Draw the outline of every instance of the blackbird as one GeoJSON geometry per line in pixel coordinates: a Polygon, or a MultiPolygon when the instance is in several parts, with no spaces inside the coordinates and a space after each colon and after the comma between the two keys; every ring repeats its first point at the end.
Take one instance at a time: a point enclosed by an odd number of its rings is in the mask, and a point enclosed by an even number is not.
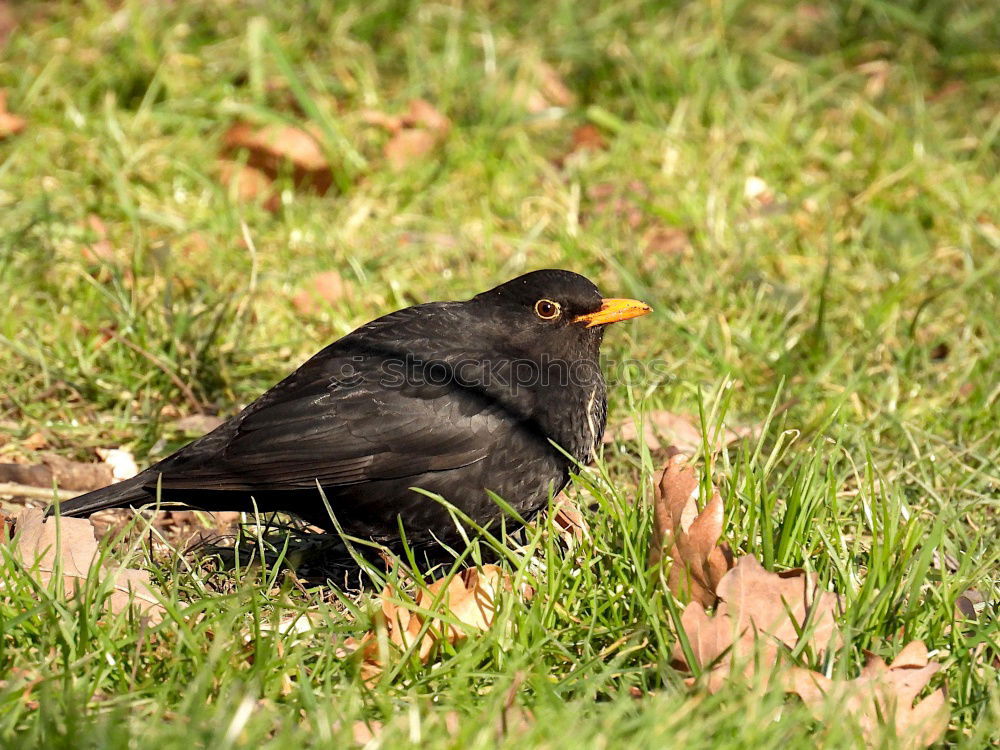
{"type": "Polygon", "coordinates": [[[462,534],[445,505],[424,493],[438,494],[483,527],[497,523],[503,513],[492,493],[530,520],[568,481],[574,462],[587,463],[600,444],[606,421],[606,386],[597,360],[605,325],[650,313],[652,308],[635,300],[602,298],[596,286],[582,275],[562,270],[542,270],[526,274],[467,300],[420,304],[379,317],[326,347],[230,420],[130,479],[65,501],[58,510],[65,516],[82,516],[107,508],[146,505],[159,500],[214,510],[288,511],[318,526],[393,547],[401,545],[401,526],[407,543],[416,549],[461,541],[462,534]],[[334,522],[320,493],[320,486],[338,523],[334,522]]]}

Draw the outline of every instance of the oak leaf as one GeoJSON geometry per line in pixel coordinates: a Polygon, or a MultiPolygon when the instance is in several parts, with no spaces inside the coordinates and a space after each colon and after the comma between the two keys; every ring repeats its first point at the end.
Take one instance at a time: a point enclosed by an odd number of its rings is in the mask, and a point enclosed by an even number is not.
{"type": "Polygon", "coordinates": [[[857,721],[863,735],[869,743],[875,744],[888,725],[901,743],[900,747],[915,748],[926,747],[938,741],[947,729],[949,718],[945,690],[940,688],[914,706],[914,700],[942,665],[928,660],[927,648],[922,641],[913,641],[905,646],[889,666],[878,656],[871,653],[859,676],[853,680],[831,679],[816,672],[801,668],[793,668],[787,675],[786,690],[798,694],[817,720],[836,719],[845,712],[857,721]]]}
{"type": "MultiPolygon", "coordinates": [[[[269,179],[273,180],[285,169],[290,167],[294,184],[300,188],[308,188],[321,195],[328,191],[333,181],[332,169],[321,146],[321,139],[318,129],[310,125],[300,128],[287,125],[269,125],[257,127],[245,122],[237,122],[223,135],[223,154],[228,158],[245,158],[247,166],[262,173],[269,179]]],[[[260,178],[253,176],[255,190],[259,187],[256,183],[260,178]]]]}
{"type": "MultiPolygon", "coordinates": [[[[807,645],[818,651],[841,643],[835,619],[842,605],[838,595],[819,589],[815,576],[801,570],[773,573],[765,570],[753,556],[745,556],[718,582],[717,591],[720,603],[712,617],[698,601],[691,601],[682,613],[681,624],[697,663],[707,671],[707,686],[710,691],[717,691],[730,675],[737,674],[749,679],[760,669],[774,667],[783,649],[807,645]]],[[[691,670],[681,643],[676,643],[671,658],[679,668],[691,670]]]]}
{"type": "Polygon", "coordinates": [[[323,306],[332,304],[345,296],[348,290],[347,285],[340,274],[333,269],[315,274],[300,291],[293,296],[292,302],[298,311],[304,315],[315,315],[323,306]]]}
{"type": "Polygon", "coordinates": [[[6,102],[7,98],[7,92],[0,88],[0,140],[19,133],[25,128],[27,123],[25,119],[8,111],[6,102]]]}
{"type": "Polygon", "coordinates": [[[219,181],[226,187],[230,189],[235,199],[241,202],[251,202],[260,201],[266,210],[273,212],[277,211],[280,206],[280,198],[273,190],[272,178],[262,171],[251,166],[228,160],[221,160],[218,166],[219,181]]]}
{"type": "Polygon", "coordinates": [[[708,608],[716,603],[716,589],[720,581],[733,566],[733,553],[727,544],[718,545],[723,525],[723,504],[718,490],[713,487],[711,499],[700,513],[697,506],[699,482],[695,469],[679,451],[669,458],[659,483],[654,501],[654,521],[649,560],[651,566],[660,562],[664,548],[669,545],[670,565],[668,575],[668,587],[679,598],[693,600],[708,608]]]}
{"type": "Polygon", "coordinates": [[[560,494],[553,503],[552,510],[552,522],[568,549],[572,550],[578,543],[590,538],[590,528],[580,508],[571,500],[566,495],[560,494]]]}
{"type": "Polygon", "coordinates": [[[151,590],[149,572],[123,567],[112,568],[99,563],[99,549],[93,528],[88,520],[76,518],[45,518],[41,509],[25,509],[14,518],[15,534],[10,552],[24,567],[27,574],[33,576],[40,586],[46,587],[57,574],[61,577],[66,596],[74,596],[89,579],[110,580],[111,592],[106,603],[112,613],[118,613],[134,605],[140,613],[157,622],[162,619],[163,607],[151,590]]]}
{"type": "Polygon", "coordinates": [[[414,99],[409,102],[408,111],[400,116],[393,116],[378,112],[368,111],[365,116],[367,122],[383,127],[393,135],[383,148],[383,152],[391,168],[398,171],[406,168],[411,163],[429,154],[445,139],[451,127],[451,120],[424,99],[414,99]]]}
{"type": "MultiPolygon", "coordinates": [[[[513,584],[509,576],[497,565],[484,565],[479,568],[468,569],[450,578],[438,580],[417,591],[412,605],[400,603],[398,592],[391,586],[383,590],[380,596],[380,611],[375,630],[346,640],[339,652],[341,656],[352,656],[360,659],[360,674],[367,683],[377,679],[385,667],[383,651],[380,647],[379,630],[384,634],[386,640],[403,650],[411,650],[421,662],[426,664],[441,643],[456,644],[467,638],[470,632],[487,631],[493,626],[496,613],[497,599],[502,590],[513,590],[513,584]]],[[[520,594],[530,599],[530,590],[522,587],[520,594]]]]}

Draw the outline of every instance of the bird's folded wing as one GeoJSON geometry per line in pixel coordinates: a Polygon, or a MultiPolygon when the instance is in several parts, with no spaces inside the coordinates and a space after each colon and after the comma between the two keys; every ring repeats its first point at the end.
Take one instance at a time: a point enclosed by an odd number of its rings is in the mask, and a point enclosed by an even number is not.
{"type": "Polygon", "coordinates": [[[518,426],[501,406],[479,392],[458,388],[453,384],[388,386],[369,377],[354,385],[330,384],[328,360],[323,368],[305,368],[276,386],[228,424],[196,442],[155,468],[164,489],[247,490],[283,490],[315,487],[317,481],[324,486],[336,486],[383,479],[395,479],[465,466],[483,459],[518,426]]]}

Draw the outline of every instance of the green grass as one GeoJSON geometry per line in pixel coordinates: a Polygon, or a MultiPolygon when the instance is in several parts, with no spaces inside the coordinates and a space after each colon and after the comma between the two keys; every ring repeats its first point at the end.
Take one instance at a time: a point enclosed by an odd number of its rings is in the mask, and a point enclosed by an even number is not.
{"type": "MultiPolygon", "coordinates": [[[[1000,739],[998,672],[972,651],[982,641],[997,649],[1000,494],[1000,14],[991,0],[925,2],[868,0],[810,6],[776,2],[329,3],[121,3],[93,2],[18,3],[21,25],[0,53],[0,87],[29,127],[0,145],[0,425],[7,454],[38,430],[65,456],[90,457],[94,447],[129,445],[141,459],[158,457],[169,413],[190,410],[178,378],[210,409],[229,415],[323,345],[380,313],[421,300],[465,297],[531,268],[558,266],[586,273],[608,294],[646,299],[657,313],[609,333],[606,355],[660,363],[658,377],[617,378],[611,393],[611,421],[659,407],[694,413],[726,406],[727,419],[759,424],[777,402],[786,406],[760,437],[716,459],[712,470],[726,500],[728,541],[773,568],[808,566],[847,598],[845,671],[857,670],[866,648],[889,658],[909,639],[923,638],[945,667],[931,685],[948,684],[951,715],[948,746],[977,749],[1000,739]],[[299,121],[298,110],[320,123],[340,187],[323,198],[285,189],[280,213],[237,202],[218,183],[214,166],[222,133],[235,118],[299,121]],[[414,96],[429,99],[454,122],[437,155],[395,174],[381,161],[382,132],[363,124],[362,109],[401,111],[414,96]],[[556,67],[577,99],[567,110],[530,116],[514,94],[543,60],[556,67]],[[338,269],[349,293],[310,317],[298,314],[290,298],[316,271],[338,269]],[[644,253],[642,235],[654,224],[685,230],[692,246],[683,256],[644,253]],[[575,126],[590,121],[601,126],[610,147],[559,165],[575,126]],[[989,601],[975,627],[953,628],[953,600],[972,585],[989,601]],[[105,221],[118,264],[86,261],[91,213],[105,221]],[[634,203],[644,219],[639,229],[594,198],[595,186],[634,203]],[[747,176],[765,179],[775,200],[762,211],[743,197],[747,176]]],[[[369,595],[344,599],[327,587],[300,589],[276,569],[227,572],[138,549],[167,597],[170,616],[155,630],[34,590],[6,557],[0,560],[0,745],[12,747],[297,747],[343,744],[355,719],[383,721],[383,746],[492,747],[508,692],[536,718],[511,747],[856,747],[848,721],[816,725],[797,702],[765,687],[691,696],[670,666],[672,600],[643,576],[656,457],[616,443],[573,487],[595,532],[574,554],[542,544],[542,564],[514,559],[540,592],[530,603],[508,600],[502,625],[424,667],[409,662],[369,690],[335,650],[343,638],[364,629],[373,611],[369,595]],[[289,609],[327,610],[328,626],[302,637],[243,635],[289,609]]]]}

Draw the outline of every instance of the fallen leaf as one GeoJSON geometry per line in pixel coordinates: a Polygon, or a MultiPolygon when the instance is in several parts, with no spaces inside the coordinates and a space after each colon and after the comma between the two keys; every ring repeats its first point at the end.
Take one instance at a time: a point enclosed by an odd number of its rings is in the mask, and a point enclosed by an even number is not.
{"type": "Polygon", "coordinates": [[[800,569],[796,569],[775,573],[765,570],[753,556],[744,556],[719,582],[716,592],[725,605],[718,612],[727,615],[734,621],[737,630],[752,628],[772,636],[791,648],[799,643],[801,629],[806,626],[809,630],[802,634],[812,644],[824,650],[829,644],[840,642],[835,618],[842,605],[838,595],[819,589],[815,574],[811,575],[800,569]]]}
{"type": "Polygon", "coordinates": [[[786,691],[798,694],[817,720],[840,720],[845,711],[857,722],[867,742],[875,747],[887,724],[892,727],[891,732],[901,742],[900,747],[921,748],[935,743],[943,736],[949,721],[945,691],[942,687],[914,706],[914,700],[942,665],[928,661],[928,650],[922,641],[915,641],[906,645],[889,666],[877,655],[870,654],[861,674],[853,680],[830,679],[816,672],[801,668],[792,668],[787,676],[786,691]]]}
{"type": "Polygon", "coordinates": [[[115,263],[117,259],[114,247],[108,238],[107,228],[103,220],[95,214],[89,214],[85,223],[86,230],[95,236],[96,240],[83,245],[82,254],[85,260],[92,263],[115,263]]]}
{"type": "Polygon", "coordinates": [[[395,133],[402,129],[403,125],[403,121],[401,116],[388,114],[379,110],[368,109],[361,112],[361,118],[366,124],[382,128],[391,133],[395,133]]]}
{"type": "Polygon", "coordinates": [[[232,190],[236,199],[241,202],[254,202],[260,200],[267,211],[276,212],[280,206],[280,198],[274,193],[271,178],[261,170],[234,161],[222,160],[219,164],[219,179],[222,185],[232,190]]]}
{"type": "Polygon", "coordinates": [[[403,170],[413,162],[429,154],[435,147],[437,143],[437,137],[431,132],[421,129],[404,129],[395,134],[385,145],[383,152],[390,166],[397,171],[403,170]]]}
{"type": "MultiPolygon", "coordinates": [[[[377,679],[385,667],[379,647],[378,629],[383,628],[388,641],[403,650],[410,650],[425,664],[441,643],[457,644],[469,636],[469,632],[486,631],[493,625],[496,612],[496,600],[501,590],[512,590],[513,585],[509,576],[496,565],[484,565],[479,568],[468,569],[450,578],[438,580],[417,591],[412,606],[399,602],[399,594],[390,586],[380,594],[380,616],[376,630],[365,633],[359,638],[348,638],[337,652],[340,657],[359,658],[361,676],[367,683],[377,679]]],[[[519,592],[522,597],[530,598],[531,590],[524,586],[519,592]]]]}
{"type": "Polygon", "coordinates": [[[940,88],[933,92],[929,93],[925,96],[926,101],[931,102],[936,102],[962,92],[966,87],[966,83],[959,80],[951,80],[944,83],[940,88]]]}
{"type": "Polygon", "coordinates": [[[85,519],[63,517],[46,519],[41,509],[26,509],[14,517],[15,535],[11,552],[42,587],[47,586],[58,570],[66,596],[75,596],[91,575],[98,580],[110,580],[112,590],[106,602],[112,613],[117,614],[134,605],[140,613],[157,622],[162,618],[163,608],[151,590],[149,572],[123,567],[113,569],[102,566],[92,574],[91,569],[99,558],[99,549],[92,525],[85,519]]]}
{"type": "Polygon", "coordinates": [[[293,183],[299,188],[308,188],[321,195],[327,192],[333,181],[332,170],[322,149],[319,131],[313,125],[300,128],[284,125],[270,125],[256,127],[244,122],[237,122],[223,135],[223,155],[232,158],[244,154],[248,166],[263,173],[267,178],[274,179],[287,167],[291,167],[293,183]]]}
{"type": "Polygon", "coordinates": [[[400,115],[391,115],[375,110],[367,110],[361,114],[366,123],[383,128],[393,135],[383,148],[383,153],[392,169],[399,171],[432,152],[446,137],[451,127],[451,120],[423,98],[409,101],[407,112],[400,115]]]}
{"type": "MultiPolygon", "coordinates": [[[[664,410],[653,410],[642,415],[642,439],[650,451],[657,451],[671,444],[686,454],[694,454],[702,448],[703,443],[701,430],[696,426],[697,418],[689,415],[678,414],[664,410]],[[665,438],[661,443],[660,437],[665,438]]],[[[734,442],[752,435],[753,430],[745,427],[734,430],[723,426],[710,442],[709,446],[713,453],[721,451],[734,442]]],[[[624,442],[635,442],[639,436],[639,429],[634,418],[630,417],[606,433],[602,442],[609,443],[618,440],[624,442]]]]}
{"type": "Polygon", "coordinates": [[[25,450],[32,451],[38,451],[48,447],[49,443],[46,437],[43,433],[36,431],[27,437],[21,444],[25,450]]]}
{"type": "Polygon", "coordinates": [[[986,606],[985,598],[982,593],[974,589],[968,589],[961,594],[956,600],[955,605],[955,615],[956,619],[960,619],[977,620],[980,612],[984,610],[986,606]]]}
{"type": "Polygon", "coordinates": [[[565,543],[568,549],[572,550],[576,545],[590,537],[589,525],[578,506],[565,495],[561,494],[554,501],[552,511],[552,522],[559,530],[559,534],[565,543]]]}
{"type": "Polygon", "coordinates": [[[576,152],[582,150],[594,150],[592,151],[604,150],[608,148],[608,144],[601,130],[595,125],[591,123],[586,123],[575,128],[572,134],[572,141],[571,152],[576,152]]]}
{"type": "Polygon", "coordinates": [[[533,114],[540,114],[551,108],[570,108],[575,104],[576,98],[554,67],[547,63],[539,61],[531,69],[525,79],[515,87],[512,99],[533,114]]]}
{"type": "Polygon", "coordinates": [[[337,271],[331,270],[315,274],[307,283],[305,287],[293,296],[292,301],[297,310],[304,315],[314,315],[322,308],[332,304],[345,296],[348,288],[343,279],[337,271]]]}
{"type": "Polygon", "coordinates": [[[556,167],[562,168],[568,163],[572,163],[585,158],[587,154],[608,149],[608,144],[601,130],[592,123],[586,123],[575,128],[572,132],[569,146],[565,152],[553,158],[553,162],[556,167]]]}
{"type": "MultiPolygon", "coordinates": [[[[316,611],[296,611],[282,616],[278,622],[264,621],[260,622],[260,632],[265,633],[277,633],[283,635],[306,633],[317,629],[330,622],[324,613],[316,611]]],[[[252,635],[248,632],[244,637],[247,641],[252,640],[252,635]]]]}
{"type": "Polygon", "coordinates": [[[716,587],[734,564],[732,551],[727,544],[718,545],[723,523],[723,503],[718,491],[713,485],[711,498],[702,511],[698,511],[697,502],[700,484],[695,469],[679,451],[669,458],[658,486],[654,504],[654,523],[649,558],[650,566],[660,563],[664,547],[670,545],[668,579],[668,588],[682,600],[693,600],[708,608],[717,602],[716,587]]]}
{"type": "Polygon", "coordinates": [[[403,126],[414,128],[424,128],[442,139],[450,129],[451,125],[450,119],[439,111],[432,105],[424,99],[414,99],[409,102],[409,111],[401,118],[403,126]]]}
{"type": "Polygon", "coordinates": [[[7,109],[7,93],[5,89],[0,89],[0,140],[20,133],[26,126],[26,120],[19,116],[9,112],[7,109]]]}
{"type": "MultiPolygon", "coordinates": [[[[815,577],[801,570],[773,573],[764,570],[753,556],[745,556],[719,581],[716,592],[721,602],[712,617],[699,602],[693,601],[686,606],[681,617],[681,623],[696,660],[702,668],[707,670],[706,687],[714,693],[732,676],[750,677],[775,665],[783,647],[796,648],[804,638],[805,645],[818,651],[839,645],[841,637],[836,625],[836,616],[842,605],[837,595],[819,589],[815,577]]],[[[672,652],[673,662],[681,669],[691,669],[679,641],[672,652]]]]}
{"type": "Polygon", "coordinates": [[[860,64],[855,68],[868,78],[864,87],[864,92],[867,97],[874,99],[880,97],[884,92],[893,68],[892,64],[887,60],[879,59],[870,61],[860,64]]]}
{"type": "Polygon", "coordinates": [[[643,252],[648,256],[680,256],[689,253],[692,248],[688,234],[685,230],[674,227],[655,225],[646,230],[642,239],[643,252]]]}

